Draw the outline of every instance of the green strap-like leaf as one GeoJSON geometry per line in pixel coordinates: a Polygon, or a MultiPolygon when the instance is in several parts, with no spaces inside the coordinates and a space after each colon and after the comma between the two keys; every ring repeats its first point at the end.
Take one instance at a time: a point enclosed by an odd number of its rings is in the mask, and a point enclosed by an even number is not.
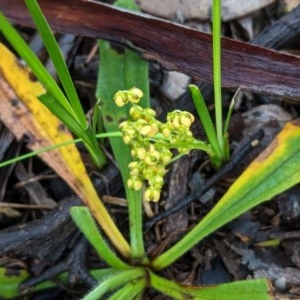
{"type": "Polygon", "coordinates": [[[53,34],[36,0],[25,0],[26,5],[30,13],[41,36],[47,50],[52,61],[58,76],[61,82],[72,108],[72,115],[78,122],[83,129],[86,129],[88,125],[84,112],[69,72],[62,54],[57,43],[53,34]]]}
{"type": "Polygon", "coordinates": [[[207,300],[269,300],[273,298],[270,295],[270,286],[269,282],[265,279],[261,279],[240,281],[229,283],[211,286],[185,286],[181,284],[171,281],[165,279],[157,275],[152,272],[149,272],[149,277],[151,286],[161,292],[175,299],[183,300],[184,299],[207,300]]]}
{"type": "Polygon", "coordinates": [[[59,48],[49,27],[36,1],[36,0],[25,1],[29,10],[33,17],[40,32],[44,42],[48,50],[60,79],[63,85],[69,100],[66,97],[57,84],[37,57],[15,29],[0,12],[0,30],[18,54],[25,61],[47,92],[47,96],[41,95],[40,99],[44,100],[43,102],[47,107],[50,110],[77,135],[83,139],[89,151],[96,166],[100,168],[105,164],[105,157],[99,147],[95,138],[91,133],[91,129],[88,124],[74,86],[67,68],[59,48]]]}
{"type": "Polygon", "coordinates": [[[280,193],[300,182],[300,120],[298,120],[288,123],[278,135],[267,149],[258,156],[235,182],[223,197],[205,217],[185,236],[179,242],[157,258],[152,263],[153,267],[159,270],[168,266],[205,237],[214,231],[235,218],[259,204],[270,199],[280,193]]]}
{"type": "MultiPolygon", "coordinates": [[[[55,280],[42,282],[26,291],[21,292],[19,288],[20,284],[26,279],[30,278],[30,274],[25,270],[20,270],[14,275],[10,273],[9,268],[0,268],[0,299],[14,299],[19,296],[34,292],[41,291],[50,288],[55,287],[59,283],[65,285],[68,283],[69,273],[65,272],[55,277],[55,280]]],[[[104,269],[100,269],[90,270],[91,274],[96,280],[101,281],[105,280],[108,276],[112,276],[117,274],[121,271],[109,268],[104,269]]]]}
{"type": "Polygon", "coordinates": [[[106,161],[106,159],[103,153],[100,149],[96,138],[90,126],[86,128],[81,127],[79,123],[67,112],[61,104],[57,101],[48,93],[39,96],[39,100],[55,115],[74,133],[82,139],[86,147],[90,154],[93,161],[98,168],[104,165],[106,161]]]}
{"type": "Polygon", "coordinates": [[[74,221],[81,231],[93,246],[96,250],[99,256],[110,266],[119,270],[131,268],[129,266],[116,256],[116,255],[108,245],[103,238],[97,227],[95,222],[87,207],[75,207],[77,206],[71,208],[70,213],[74,221]]]}
{"type": "MultiPolygon", "coordinates": [[[[99,70],[97,89],[96,95],[100,102],[102,112],[103,124],[107,132],[113,132],[118,131],[120,122],[128,118],[128,106],[117,107],[113,100],[115,93],[120,90],[127,90],[133,87],[136,87],[143,91],[144,96],[139,104],[143,107],[149,107],[149,91],[148,68],[148,63],[142,59],[139,55],[127,49],[115,47],[108,42],[103,41],[99,41],[100,57],[101,64],[99,70]]],[[[110,142],[113,152],[118,164],[123,180],[128,202],[131,248],[132,260],[141,260],[145,255],[143,242],[142,221],[142,192],[128,189],[127,184],[127,180],[129,175],[128,164],[132,160],[129,148],[121,139],[111,138],[110,142]]],[[[137,9],[133,0],[123,0],[117,2],[115,5],[130,9],[137,9]]]]}
{"type": "Polygon", "coordinates": [[[191,92],[193,101],[198,114],[201,121],[206,134],[210,145],[211,145],[212,149],[215,153],[215,154],[219,159],[221,156],[221,150],[218,141],[215,129],[211,118],[207,107],[201,92],[199,88],[198,87],[194,85],[190,85],[189,88],[191,92]]]}

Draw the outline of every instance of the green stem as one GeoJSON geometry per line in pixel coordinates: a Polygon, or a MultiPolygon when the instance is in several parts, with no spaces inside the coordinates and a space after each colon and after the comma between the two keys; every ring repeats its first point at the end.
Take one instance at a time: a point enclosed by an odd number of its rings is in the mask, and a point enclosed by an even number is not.
{"type": "Polygon", "coordinates": [[[141,263],[145,264],[149,261],[145,256],[145,252],[143,238],[142,215],[142,191],[134,191],[126,186],[126,193],[128,201],[129,222],[130,236],[131,255],[132,263],[141,263]]]}
{"type": "Polygon", "coordinates": [[[215,154],[211,146],[208,144],[202,141],[195,139],[192,142],[188,143],[177,143],[171,144],[171,148],[173,149],[184,148],[188,150],[201,150],[205,152],[210,156],[215,154]]]}
{"type": "Polygon", "coordinates": [[[223,126],[222,121],[223,123],[222,110],[222,100],[221,89],[222,85],[221,78],[221,0],[213,0],[213,69],[214,87],[215,107],[216,129],[217,137],[219,146],[223,154],[224,151],[223,134],[223,126]]]}

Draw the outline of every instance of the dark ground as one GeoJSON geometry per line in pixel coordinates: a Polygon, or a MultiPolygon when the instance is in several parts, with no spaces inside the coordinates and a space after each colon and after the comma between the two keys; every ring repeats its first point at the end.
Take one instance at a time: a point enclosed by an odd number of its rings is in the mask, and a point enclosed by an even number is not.
{"type": "MultiPolygon", "coordinates": [[[[86,267],[98,267],[103,265],[78,232],[68,215],[68,208],[79,201],[59,177],[36,157],[0,170],[0,202],[25,204],[25,208],[0,208],[0,265],[11,269],[26,268],[36,277],[25,284],[30,285],[49,278],[66,270],[71,271],[70,284],[24,297],[21,299],[77,299],[85,287],[82,282],[93,285],[94,280],[86,275],[86,267]],[[59,205],[59,209],[28,209],[26,205],[33,204],[59,205]]],[[[271,279],[277,299],[300,299],[300,190],[297,186],[272,200],[255,208],[221,229],[195,247],[187,254],[165,271],[166,277],[188,284],[214,284],[256,277],[267,277],[271,279]],[[279,238],[279,245],[264,247],[258,243],[279,238]]],[[[144,235],[149,255],[157,255],[179,238],[200,219],[206,214],[253,158],[264,149],[286,122],[299,116],[300,108],[298,104],[273,97],[245,93],[239,95],[230,127],[230,138],[233,155],[238,155],[241,148],[249,143],[249,137],[261,127],[265,133],[261,143],[232,170],[215,182],[208,192],[173,214],[154,224],[144,235]]],[[[156,214],[164,211],[183,201],[188,194],[195,193],[216,173],[203,154],[194,151],[173,164],[168,174],[161,201],[151,206],[152,211],[156,214]]],[[[68,38],[70,47],[66,49],[67,60],[81,99],[83,99],[86,111],[92,108],[97,72],[98,56],[92,52],[96,42],[92,40],[78,37],[60,36],[61,40],[68,38]]],[[[259,33],[286,14],[276,0],[272,5],[257,11],[250,16],[255,22],[253,43],[298,54],[297,36],[293,36],[286,44],[280,43],[281,37],[275,29],[271,30],[266,34],[259,33]]],[[[121,205],[108,203],[112,197],[122,198],[124,195],[120,178],[117,170],[113,164],[108,164],[101,172],[97,172],[88,164],[90,174],[99,193],[108,204],[109,209],[118,222],[120,228],[127,228],[124,219],[126,208],[121,205]]],[[[169,74],[153,61],[150,66],[150,80],[153,105],[162,117],[170,110],[176,108],[194,111],[192,102],[186,92],[176,99],[171,99],[162,87],[166,81],[169,74]]],[[[1,124],[0,139],[0,156],[2,161],[26,151],[26,137],[22,144],[15,141],[8,128],[1,124]]],[[[223,23],[224,35],[248,41],[250,36],[237,20],[223,23]]],[[[36,41],[33,30],[19,28],[26,36],[42,59],[47,62],[44,51],[36,41]]],[[[198,82],[207,101],[212,102],[212,86],[198,82]]],[[[234,91],[224,90],[224,111],[228,108],[229,101],[234,91]]],[[[198,136],[204,136],[198,121],[193,129],[198,136]]],[[[149,299],[166,299],[150,290],[149,299]]],[[[145,216],[145,226],[149,229],[149,217],[145,216]]],[[[81,147],[84,160],[87,155],[81,147]]],[[[109,144],[104,145],[109,152],[109,144]]]]}

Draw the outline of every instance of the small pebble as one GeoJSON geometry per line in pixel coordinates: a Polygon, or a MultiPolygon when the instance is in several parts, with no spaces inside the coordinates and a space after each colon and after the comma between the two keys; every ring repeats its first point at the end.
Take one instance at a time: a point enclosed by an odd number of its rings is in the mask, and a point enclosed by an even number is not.
{"type": "Polygon", "coordinates": [[[278,288],[278,290],[283,292],[286,291],[287,288],[286,283],[286,279],[283,277],[281,277],[275,280],[275,286],[277,290],[278,288]]]}
{"type": "Polygon", "coordinates": [[[190,82],[190,77],[186,75],[179,72],[174,71],[166,73],[161,90],[165,95],[168,98],[172,100],[176,99],[186,91],[190,82]]]}

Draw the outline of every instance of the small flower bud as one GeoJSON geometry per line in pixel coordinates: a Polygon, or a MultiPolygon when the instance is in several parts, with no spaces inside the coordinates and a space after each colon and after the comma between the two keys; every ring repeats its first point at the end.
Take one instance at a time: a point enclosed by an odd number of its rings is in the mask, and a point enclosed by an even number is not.
{"type": "Polygon", "coordinates": [[[150,121],[154,119],[156,115],[156,113],[153,109],[149,108],[145,108],[144,111],[144,119],[148,121],[150,121]]]}
{"type": "Polygon", "coordinates": [[[124,136],[123,134],[123,139],[124,143],[128,145],[129,144],[132,142],[132,136],[127,134],[125,134],[124,136]]]}
{"type": "Polygon", "coordinates": [[[139,131],[143,136],[148,137],[152,137],[156,134],[158,133],[159,129],[158,130],[158,125],[155,123],[151,123],[153,124],[148,124],[140,128],[140,131],[139,131]]]}
{"type": "Polygon", "coordinates": [[[188,154],[190,150],[191,149],[185,148],[179,148],[177,149],[179,154],[188,154]]]}
{"type": "Polygon", "coordinates": [[[170,144],[172,145],[180,142],[180,138],[179,140],[178,136],[172,136],[169,140],[170,144]]]}
{"type": "Polygon", "coordinates": [[[141,164],[137,161],[133,161],[129,163],[128,166],[130,173],[130,174],[133,178],[134,175],[135,177],[139,176],[142,170],[141,168],[141,164]]]}
{"type": "Polygon", "coordinates": [[[128,98],[127,98],[125,93],[123,91],[119,91],[115,94],[114,99],[114,100],[117,106],[121,107],[128,103],[128,98]]]}
{"type": "Polygon", "coordinates": [[[176,110],[175,111],[168,113],[167,118],[167,122],[168,122],[170,127],[176,129],[180,127],[180,120],[179,122],[180,111],[176,110]]]}
{"type": "Polygon", "coordinates": [[[140,133],[144,136],[151,136],[152,128],[150,125],[146,125],[144,126],[140,129],[140,133]]]}
{"type": "Polygon", "coordinates": [[[156,175],[157,176],[153,176],[153,177],[150,181],[149,179],[149,184],[154,186],[158,188],[159,187],[160,189],[163,185],[164,181],[162,176],[156,175]]]}
{"type": "Polygon", "coordinates": [[[160,165],[156,165],[153,169],[153,174],[155,174],[155,176],[162,176],[162,177],[166,174],[167,170],[166,170],[165,166],[163,166],[159,164],[160,165]]]}
{"type": "Polygon", "coordinates": [[[124,126],[120,128],[121,131],[123,136],[123,140],[125,144],[129,144],[133,142],[136,138],[137,134],[136,135],[136,130],[130,126],[124,127],[124,126]]]}
{"type": "Polygon", "coordinates": [[[139,163],[137,161],[133,161],[129,163],[128,166],[129,170],[131,171],[131,170],[139,168],[139,163]]]}
{"type": "Polygon", "coordinates": [[[139,106],[136,105],[132,107],[131,108],[129,112],[130,115],[133,120],[137,120],[141,118],[142,118],[143,114],[143,109],[139,106]]]}
{"type": "Polygon", "coordinates": [[[152,187],[148,187],[145,191],[144,196],[145,200],[149,201],[153,201],[155,202],[159,201],[160,195],[160,189],[159,189],[152,187]]]}
{"type": "Polygon", "coordinates": [[[139,168],[138,170],[137,168],[135,169],[130,170],[130,176],[139,176],[140,174],[139,168]]]}
{"type": "Polygon", "coordinates": [[[131,125],[130,122],[126,121],[124,121],[119,124],[119,128],[122,132],[124,129],[128,129],[130,126],[131,125]]]}
{"type": "Polygon", "coordinates": [[[158,122],[152,122],[150,123],[151,127],[151,131],[150,135],[147,135],[151,137],[153,136],[159,132],[159,126],[158,122]]]}
{"type": "Polygon", "coordinates": [[[139,119],[135,121],[135,124],[137,128],[140,128],[144,126],[149,125],[147,121],[143,119],[139,119]]]}
{"type": "Polygon", "coordinates": [[[184,111],[186,112],[182,112],[179,118],[179,120],[181,124],[182,125],[188,128],[189,128],[194,121],[194,117],[191,113],[184,111]]]}
{"type": "Polygon", "coordinates": [[[146,165],[151,166],[155,165],[159,160],[160,158],[160,153],[157,151],[153,151],[155,152],[148,153],[145,158],[144,161],[146,165]]]}
{"type": "Polygon", "coordinates": [[[123,128],[122,133],[125,135],[126,134],[132,137],[135,137],[137,132],[136,131],[134,128],[129,128],[131,127],[124,129],[123,128]]]}
{"type": "Polygon", "coordinates": [[[169,124],[164,124],[161,128],[161,132],[165,138],[169,138],[171,135],[171,130],[169,124]]]}
{"type": "Polygon", "coordinates": [[[160,161],[163,165],[167,165],[171,160],[173,155],[172,156],[172,152],[167,149],[165,149],[165,150],[161,152],[160,161]]]}
{"type": "Polygon", "coordinates": [[[143,96],[143,92],[139,89],[134,87],[135,88],[131,88],[128,92],[128,100],[133,103],[138,103],[143,96]]]}
{"type": "Polygon", "coordinates": [[[179,118],[177,115],[171,122],[172,127],[177,129],[178,128],[180,127],[180,123],[179,118]]]}
{"type": "Polygon", "coordinates": [[[134,159],[137,159],[144,160],[147,154],[147,153],[146,149],[142,147],[140,147],[136,148],[138,147],[131,149],[131,154],[134,159]]]}
{"type": "Polygon", "coordinates": [[[154,145],[153,144],[149,144],[148,152],[150,153],[154,153],[152,152],[156,151],[156,149],[154,145]]]}
{"type": "Polygon", "coordinates": [[[137,176],[133,176],[131,177],[127,180],[127,184],[129,188],[134,190],[137,191],[141,189],[142,188],[142,184],[143,184],[141,179],[139,179],[141,178],[137,176]]]}

